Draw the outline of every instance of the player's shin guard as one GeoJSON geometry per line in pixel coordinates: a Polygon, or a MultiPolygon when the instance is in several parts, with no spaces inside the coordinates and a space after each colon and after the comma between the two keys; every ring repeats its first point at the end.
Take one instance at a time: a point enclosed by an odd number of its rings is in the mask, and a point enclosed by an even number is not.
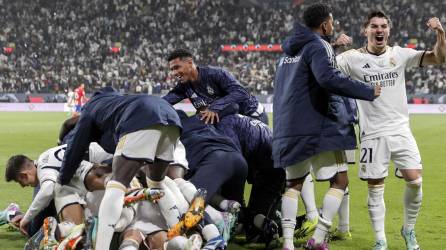
{"type": "Polygon", "coordinates": [[[282,196],[282,202],[281,206],[282,218],[281,223],[282,221],[283,239],[284,239],[283,248],[294,249],[294,245],[293,241],[294,235],[294,231],[296,224],[296,219],[298,204],[299,191],[293,188],[288,188],[282,196]]]}
{"type": "Polygon", "coordinates": [[[301,196],[305,207],[307,219],[312,221],[318,218],[318,213],[315,201],[314,188],[314,183],[311,174],[308,174],[305,179],[303,185],[301,192],[301,196]]]}
{"type": "Polygon", "coordinates": [[[110,243],[112,239],[115,228],[115,225],[118,221],[120,217],[123,207],[125,191],[126,189],[124,185],[116,181],[109,181],[107,184],[105,193],[99,209],[98,224],[98,229],[95,250],[106,250],[110,249],[110,243]]]}
{"type": "Polygon", "coordinates": [[[386,241],[384,222],[385,222],[385,214],[386,210],[384,200],[384,189],[385,185],[384,184],[380,185],[368,185],[368,207],[369,215],[371,220],[372,226],[375,232],[376,241],[386,241]]]}
{"type": "Polygon", "coordinates": [[[349,191],[348,187],[347,187],[344,193],[342,201],[338,211],[339,218],[338,229],[339,232],[348,232],[349,230],[349,191]]]}
{"type": "Polygon", "coordinates": [[[124,239],[120,245],[119,248],[119,250],[138,250],[140,245],[136,240],[132,239],[124,239]]]}
{"type": "Polygon", "coordinates": [[[422,199],[422,177],[420,177],[415,180],[406,182],[406,186],[404,196],[404,230],[407,231],[414,229],[414,228],[419,211],[421,207],[422,199]]]}
{"type": "Polygon", "coordinates": [[[334,188],[330,188],[324,197],[322,210],[322,214],[320,218],[314,234],[312,238],[314,239],[316,244],[320,244],[324,241],[331,226],[332,220],[338,211],[344,195],[344,190],[334,188]]]}

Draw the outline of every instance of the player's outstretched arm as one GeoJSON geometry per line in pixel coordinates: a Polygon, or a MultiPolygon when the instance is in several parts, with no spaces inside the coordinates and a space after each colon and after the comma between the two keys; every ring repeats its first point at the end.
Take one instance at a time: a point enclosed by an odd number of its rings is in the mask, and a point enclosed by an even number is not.
{"type": "Polygon", "coordinates": [[[86,152],[89,148],[90,142],[94,141],[93,135],[96,130],[93,122],[93,118],[87,113],[82,113],[80,118],[75,128],[73,137],[68,140],[66,150],[60,171],[59,181],[63,185],[68,184],[75,173],[86,152]]]}
{"type": "Polygon", "coordinates": [[[371,86],[365,83],[351,79],[340,72],[330,60],[330,56],[324,46],[318,47],[314,46],[311,51],[309,61],[310,59],[310,66],[318,83],[324,88],[335,94],[351,98],[372,101],[380,95],[382,89],[378,86],[371,86]]]}
{"type": "Polygon", "coordinates": [[[46,207],[47,207],[53,198],[54,189],[55,185],[55,182],[51,180],[47,180],[49,181],[45,181],[41,184],[40,189],[34,198],[29,208],[20,222],[20,231],[24,234],[26,235],[27,230],[26,230],[29,223],[36,215],[46,207]]]}
{"type": "Polygon", "coordinates": [[[445,62],[446,54],[446,43],[445,32],[440,21],[438,17],[433,17],[428,20],[427,25],[430,29],[436,32],[437,38],[435,46],[433,50],[431,51],[427,51],[424,57],[422,62],[422,66],[429,65],[436,65],[441,64],[445,62]]]}

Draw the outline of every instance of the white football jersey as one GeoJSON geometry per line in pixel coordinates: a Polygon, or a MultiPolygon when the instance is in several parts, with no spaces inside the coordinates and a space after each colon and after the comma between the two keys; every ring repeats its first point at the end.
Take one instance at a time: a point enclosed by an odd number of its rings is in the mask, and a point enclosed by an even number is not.
{"type": "MultiPolygon", "coordinates": [[[[51,148],[41,154],[36,162],[37,170],[37,174],[40,184],[48,180],[52,181],[57,182],[57,181],[64,156],[66,148],[66,145],[62,145],[57,147],[51,148]]],[[[73,178],[72,182],[77,179],[79,179],[79,185],[83,185],[83,180],[87,173],[83,169],[87,170],[91,164],[90,162],[96,163],[100,163],[105,160],[113,156],[104,151],[97,143],[91,143],[89,149],[89,161],[82,161],[73,178]]]]}
{"type": "Polygon", "coordinates": [[[405,81],[405,69],[411,67],[421,66],[420,65],[424,51],[419,51],[408,48],[402,48],[398,46],[390,47],[388,46],[385,53],[378,55],[374,55],[369,53],[363,48],[355,50],[349,50],[337,56],[338,68],[345,74],[351,76],[351,78],[373,85],[381,85],[382,89],[381,95],[372,102],[367,101],[357,100],[359,114],[360,136],[361,140],[370,139],[385,135],[393,135],[408,132],[410,133],[408,108],[407,101],[405,81]]]}

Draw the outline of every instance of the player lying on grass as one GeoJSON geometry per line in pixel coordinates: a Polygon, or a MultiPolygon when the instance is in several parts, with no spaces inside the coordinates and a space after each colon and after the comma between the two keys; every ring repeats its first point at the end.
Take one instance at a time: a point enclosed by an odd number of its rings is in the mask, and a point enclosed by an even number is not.
{"type": "MultiPolygon", "coordinates": [[[[122,232],[124,227],[133,220],[129,227],[124,233],[124,240],[123,244],[128,246],[138,244],[142,241],[141,234],[147,235],[147,242],[154,249],[163,246],[166,232],[169,228],[160,212],[159,205],[154,205],[149,202],[136,203],[131,209],[124,209],[120,219],[117,224],[116,231],[122,232]]],[[[207,229],[203,231],[205,239],[214,245],[225,246],[230,234],[230,230],[234,223],[235,216],[220,212],[207,205],[204,209],[204,199],[200,195],[194,199],[198,199],[203,205],[198,206],[198,210],[204,210],[207,216],[208,224],[213,224],[215,220],[217,225],[216,230],[207,229]],[[205,233],[210,230],[218,233],[219,238],[211,237],[214,234],[205,233]]],[[[102,198],[105,185],[105,180],[110,176],[110,169],[105,167],[95,168],[89,172],[86,180],[84,189],[92,191],[86,194],[85,202],[90,214],[97,215],[102,198]]],[[[45,226],[46,230],[42,230],[40,234],[30,240],[29,246],[39,245],[42,237],[45,233],[50,235],[51,240],[44,243],[47,245],[65,245],[68,241],[77,243],[80,239],[82,227],[73,227],[69,228],[58,226],[54,219],[47,219],[45,226]],[[59,243],[61,239],[60,235],[56,236],[55,233],[60,231],[69,232],[61,235],[67,237],[59,243]],[[51,229],[57,227],[54,231],[51,229]]],[[[169,189],[177,199],[175,204],[184,215],[189,208],[189,203],[193,204],[191,207],[197,208],[196,202],[191,202],[198,190],[189,182],[178,178],[174,181],[167,177],[166,182],[166,189],[169,189]]],[[[187,162],[185,159],[184,149],[180,144],[174,154],[175,160],[171,165],[172,168],[187,168],[187,162]]],[[[196,219],[191,222],[181,221],[172,228],[172,236],[184,234],[183,230],[191,228],[198,222],[196,219]]],[[[159,194],[148,189],[136,191],[126,198],[127,202],[135,199],[133,198],[142,196],[151,200],[159,194]]],[[[139,182],[135,178],[132,183],[139,182]]],[[[200,215],[198,220],[203,216],[200,215]]],[[[206,228],[212,227],[207,225],[206,228]]],[[[171,173],[175,171],[167,171],[171,173]]]]}

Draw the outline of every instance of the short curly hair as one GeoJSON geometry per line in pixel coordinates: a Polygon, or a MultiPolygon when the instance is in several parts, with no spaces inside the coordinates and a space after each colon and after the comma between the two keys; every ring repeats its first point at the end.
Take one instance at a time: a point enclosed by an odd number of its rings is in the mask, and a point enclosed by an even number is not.
{"type": "Polygon", "coordinates": [[[332,12],[332,10],[330,6],[326,4],[322,3],[315,3],[304,10],[303,17],[304,22],[307,27],[312,28],[316,28],[320,26],[323,22],[327,20],[332,12]]]}
{"type": "Polygon", "coordinates": [[[184,58],[193,58],[193,54],[188,50],[184,49],[176,49],[168,55],[167,60],[169,62],[177,58],[183,59],[184,58]]]}

